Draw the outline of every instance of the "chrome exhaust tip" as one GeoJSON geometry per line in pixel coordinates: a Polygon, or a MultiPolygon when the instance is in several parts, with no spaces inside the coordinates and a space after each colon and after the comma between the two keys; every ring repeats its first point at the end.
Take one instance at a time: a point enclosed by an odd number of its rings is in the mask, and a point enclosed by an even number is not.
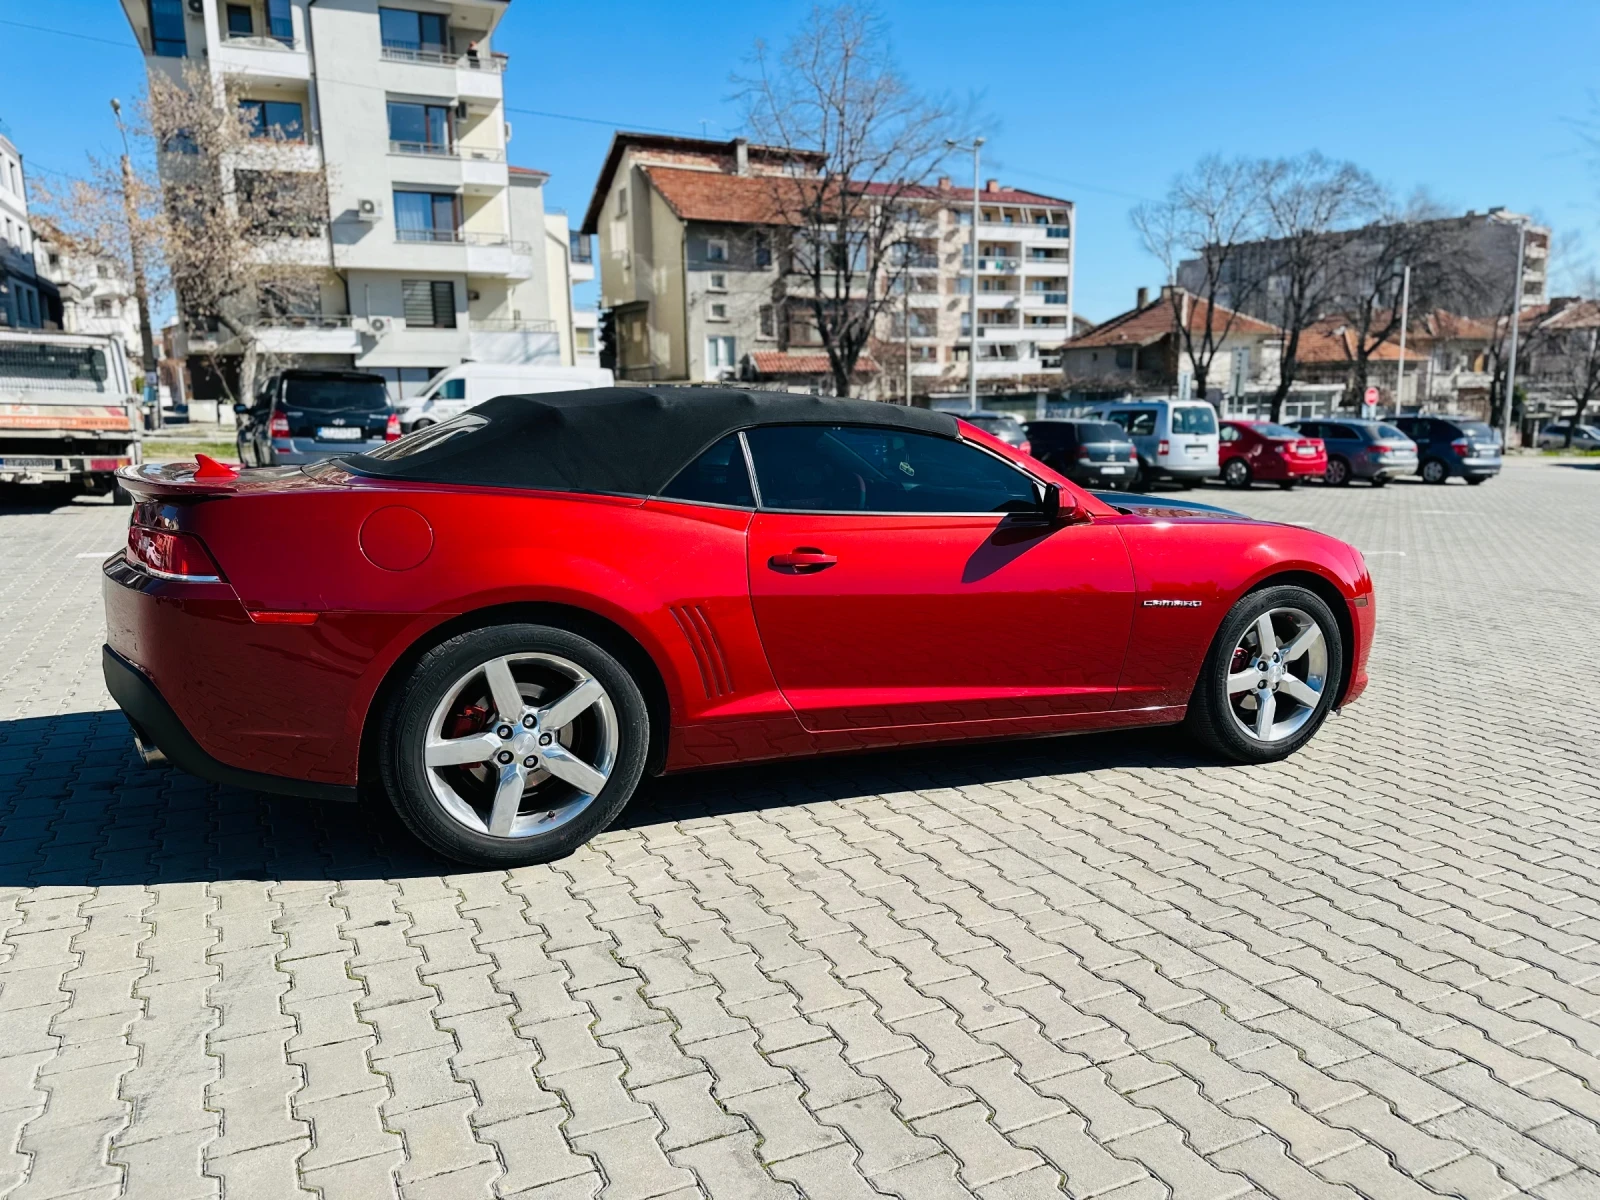
{"type": "Polygon", "coordinates": [[[136,731],[133,735],[134,746],[144,765],[150,767],[166,765],[168,761],[167,757],[161,749],[152,743],[146,743],[136,731]]]}

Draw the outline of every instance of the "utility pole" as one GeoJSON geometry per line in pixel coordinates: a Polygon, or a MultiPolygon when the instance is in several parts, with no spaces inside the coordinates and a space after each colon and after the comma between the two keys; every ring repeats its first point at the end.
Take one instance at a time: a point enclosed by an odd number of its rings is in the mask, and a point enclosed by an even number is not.
{"type": "Polygon", "coordinates": [[[1526,219],[1519,218],[1517,222],[1518,232],[1516,263],[1510,319],[1507,370],[1502,400],[1501,441],[1502,453],[1509,448],[1509,434],[1514,396],[1520,310],[1522,302],[1526,225],[1526,219]]]}
{"type": "Polygon", "coordinates": [[[902,285],[904,289],[904,340],[905,362],[904,377],[905,393],[905,405],[909,407],[913,405],[912,392],[912,356],[910,291],[911,275],[908,273],[902,276],[902,285]]]}
{"type": "Polygon", "coordinates": [[[1402,297],[1399,336],[1399,357],[1397,367],[1397,376],[1392,416],[1398,416],[1403,400],[1403,381],[1405,362],[1411,268],[1407,264],[1403,273],[1402,297]]]}
{"type": "Polygon", "coordinates": [[[122,120],[120,102],[114,97],[110,102],[124,147],[121,163],[124,208],[129,231],[131,261],[140,329],[144,375],[147,392],[154,388],[153,426],[160,429],[163,425],[160,400],[160,389],[151,322],[149,299],[144,260],[144,250],[131,164],[131,155],[125,126],[122,120]]]}
{"type": "Polygon", "coordinates": [[[973,157],[973,185],[971,227],[969,242],[970,254],[969,333],[968,395],[969,411],[978,412],[977,385],[977,370],[978,314],[977,310],[979,229],[980,217],[980,150],[986,139],[977,137],[968,145],[951,140],[946,141],[946,146],[953,150],[970,151],[973,157]]]}

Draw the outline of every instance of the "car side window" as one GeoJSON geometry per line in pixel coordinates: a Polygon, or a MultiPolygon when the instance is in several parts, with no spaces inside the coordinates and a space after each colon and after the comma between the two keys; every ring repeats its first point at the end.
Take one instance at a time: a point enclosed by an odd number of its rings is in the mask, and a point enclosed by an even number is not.
{"type": "Polygon", "coordinates": [[[932,435],[876,427],[808,425],[762,427],[745,433],[754,463],[762,508],[815,512],[992,513],[1034,510],[1039,502],[1037,485],[1028,475],[971,444],[932,435]]]}
{"type": "Polygon", "coordinates": [[[466,395],[464,378],[454,378],[443,382],[435,394],[435,398],[446,400],[464,400],[466,395]]]}
{"type": "Polygon", "coordinates": [[[1125,414],[1126,418],[1125,427],[1130,436],[1150,436],[1156,433],[1157,411],[1153,409],[1144,410],[1133,410],[1125,414]]]}
{"type": "Polygon", "coordinates": [[[754,507],[754,498],[742,445],[737,434],[730,434],[719,440],[679,472],[660,492],[661,498],[695,503],[725,505],[737,507],[754,507]]]}
{"type": "Polygon", "coordinates": [[[1340,424],[1324,424],[1323,437],[1335,440],[1359,440],[1357,433],[1353,428],[1340,424]]]}
{"type": "Polygon", "coordinates": [[[1236,427],[1226,425],[1220,430],[1219,437],[1220,441],[1224,443],[1230,443],[1238,441],[1240,437],[1240,433],[1236,427]]]}

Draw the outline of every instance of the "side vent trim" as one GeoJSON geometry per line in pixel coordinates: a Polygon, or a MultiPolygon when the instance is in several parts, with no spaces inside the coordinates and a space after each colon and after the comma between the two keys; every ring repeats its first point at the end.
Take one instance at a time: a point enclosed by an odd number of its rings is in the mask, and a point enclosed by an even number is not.
{"type": "Polygon", "coordinates": [[[724,651],[704,604],[692,603],[669,606],[669,611],[682,632],[694,655],[707,699],[716,699],[734,692],[735,687],[724,651]]]}

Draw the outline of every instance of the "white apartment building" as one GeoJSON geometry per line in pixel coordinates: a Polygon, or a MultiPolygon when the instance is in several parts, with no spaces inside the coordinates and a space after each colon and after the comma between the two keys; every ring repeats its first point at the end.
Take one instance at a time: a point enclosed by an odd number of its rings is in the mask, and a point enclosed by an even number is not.
{"type": "Polygon", "coordinates": [[[38,285],[28,211],[26,180],[21,153],[8,138],[0,133],[0,326],[42,328],[49,316],[38,285]]]}
{"type": "Polygon", "coordinates": [[[305,241],[305,265],[328,264],[318,312],[259,315],[261,347],[299,364],[370,369],[388,378],[396,398],[417,393],[437,371],[464,361],[574,363],[566,217],[544,209],[544,172],[507,165],[511,128],[504,111],[503,80],[508,58],[492,45],[509,0],[239,0],[121,0],[151,70],[172,70],[185,59],[200,60],[269,137],[298,144],[304,170],[326,172],[331,212],[325,235],[305,241]]]}
{"type": "Polygon", "coordinates": [[[61,325],[64,332],[115,336],[122,342],[129,364],[142,363],[142,345],[135,289],[119,261],[94,254],[65,235],[46,219],[34,218],[34,260],[40,278],[53,282],[60,294],[62,310],[61,325]]]}

